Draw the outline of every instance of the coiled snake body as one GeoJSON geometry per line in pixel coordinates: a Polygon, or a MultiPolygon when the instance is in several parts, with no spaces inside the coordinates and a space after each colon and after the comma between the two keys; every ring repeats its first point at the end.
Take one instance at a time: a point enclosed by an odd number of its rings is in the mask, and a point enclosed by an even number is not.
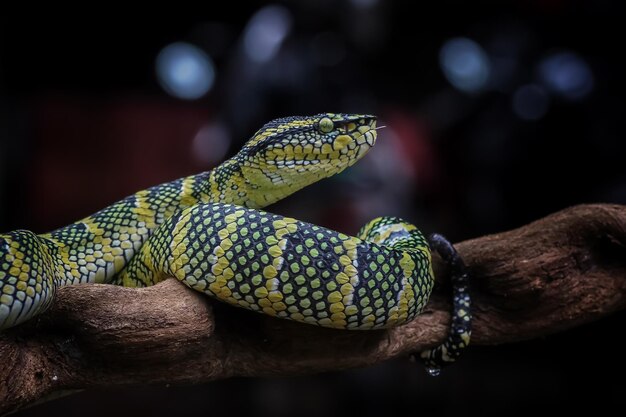
{"type": "MultiPolygon", "coordinates": [[[[82,220],[42,236],[21,229],[0,236],[0,330],[23,322],[44,311],[52,302],[56,288],[62,285],[97,282],[137,286],[152,285],[169,276],[174,276],[190,287],[233,305],[274,316],[317,325],[342,329],[370,329],[392,327],[409,321],[422,311],[428,300],[434,283],[429,243],[416,227],[397,218],[385,217],[371,220],[355,238],[311,224],[258,210],[318,180],[335,174],[352,165],[374,145],[376,138],[376,118],[368,115],[323,114],[315,116],[282,118],[268,123],[251,138],[239,153],[213,170],[141,191],[82,220]]],[[[469,300],[462,263],[448,242],[435,235],[431,242],[456,271],[454,285],[454,310],[451,333],[443,344],[420,354],[432,370],[455,360],[469,342],[470,330],[469,300]]]]}

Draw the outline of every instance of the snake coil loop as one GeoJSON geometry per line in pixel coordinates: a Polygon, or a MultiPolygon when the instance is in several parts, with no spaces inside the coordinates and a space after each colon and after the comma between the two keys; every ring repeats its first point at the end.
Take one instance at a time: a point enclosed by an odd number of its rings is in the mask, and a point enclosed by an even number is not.
{"type": "MultiPolygon", "coordinates": [[[[385,217],[372,220],[354,237],[311,224],[258,210],[312,183],[340,172],[362,158],[376,142],[377,134],[375,116],[327,113],[314,116],[282,118],[268,123],[253,136],[234,157],[212,170],[143,190],[75,223],[43,235],[20,230],[0,235],[0,330],[15,326],[46,310],[53,300],[56,288],[63,285],[94,282],[139,286],[152,285],[167,276],[174,276],[193,289],[235,306],[277,317],[332,328],[361,330],[394,327],[410,321],[425,308],[434,284],[430,247],[421,232],[413,225],[397,218],[385,217]]],[[[429,368],[434,369],[454,360],[469,342],[470,328],[469,298],[463,264],[451,244],[434,234],[429,241],[449,264],[454,272],[454,317],[449,338],[441,346],[421,354],[429,368]]]]}

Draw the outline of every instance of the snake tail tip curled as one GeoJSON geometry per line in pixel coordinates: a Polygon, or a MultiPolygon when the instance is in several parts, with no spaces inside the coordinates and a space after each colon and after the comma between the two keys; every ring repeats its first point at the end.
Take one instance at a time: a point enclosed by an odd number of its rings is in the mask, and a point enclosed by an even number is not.
{"type": "Polygon", "coordinates": [[[439,376],[442,368],[456,361],[464,350],[469,344],[471,336],[471,300],[468,290],[469,276],[463,260],[450,242],[443,236],[439,234],[433,234],[428,237],[429,246],[440,255],[446,265],[450,268],[453,291],[453,303],[452,320],[448,336],[444,342],[434,348],[418,353],[411,354],[415,359],[419,356],[426,368],[427,373],[431,376],[439,376]]]}

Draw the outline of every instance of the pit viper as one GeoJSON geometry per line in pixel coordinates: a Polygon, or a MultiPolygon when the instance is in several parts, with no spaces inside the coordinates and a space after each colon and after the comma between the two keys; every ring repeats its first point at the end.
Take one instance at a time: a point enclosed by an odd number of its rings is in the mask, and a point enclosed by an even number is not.
{"type": "Polygon", "coordinates": [[[454,361],[469,343],[471,318],[466,274],[461,261],[451,245],[439,235],[433,235],[429,242],[414,225],[395,217],[383,217],[372,220],[354,237],[322,227],[259,210],[310,184],[343,171],[365,155],[377,140],[376,118],[370,115],[325,113],[313,116],[280,118],[268,123],[255,133],[237,154],[212,170],[143,190],[77,222],[45,234],[19,230],[0,235],[0,330],[20,324],[45,311],[54,299],[55,290],[62,285],[85,283],[110,283],[136,287],[152,285],[172,275],[191,288],[232,305],[277,317],[332,328],[357,330],[387,328],[407,323],[423,310],[430,297],[434,283],[430,249],[436,249],[453,269],[453,318],[449,336],[441,345],[419,354],[433,374],[442,366],[454,361]]]}

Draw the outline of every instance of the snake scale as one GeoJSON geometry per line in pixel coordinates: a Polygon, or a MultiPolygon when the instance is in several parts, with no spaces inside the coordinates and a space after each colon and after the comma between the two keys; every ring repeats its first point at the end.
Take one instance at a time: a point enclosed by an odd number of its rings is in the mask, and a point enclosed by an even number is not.
{"type": "Polygon", "coordinates": [[[45,234],[19,230],[0,235],[0,329],[6,329],[29,320],[49,307],[59,286],[82,283],[110,283],[136,287],[152,285],[172,275],[191,288],[230,304],[277,317],[336,329],[377,329],[398,326],[411,320],[425,308],[434,284],[430,249],[436,249],[453,270],[453,319],[448,337],[441,345],[419,354],[433,375],[442,366],[456,359],[469,342],[471,318],[467,279],[462,262],[450,244],[438,234],[428,239],[413,225],[395,217],[383,217],[372,220],[354,237],[311,224],[259,210],[316,181],[337,174],[363,157],[377,140],[376,117],[368,115],[326,113],[313,116],[283,118],[269,122],[254,135],[237,154],[212,170],[143,190],[77,222],[45,234]]]}

